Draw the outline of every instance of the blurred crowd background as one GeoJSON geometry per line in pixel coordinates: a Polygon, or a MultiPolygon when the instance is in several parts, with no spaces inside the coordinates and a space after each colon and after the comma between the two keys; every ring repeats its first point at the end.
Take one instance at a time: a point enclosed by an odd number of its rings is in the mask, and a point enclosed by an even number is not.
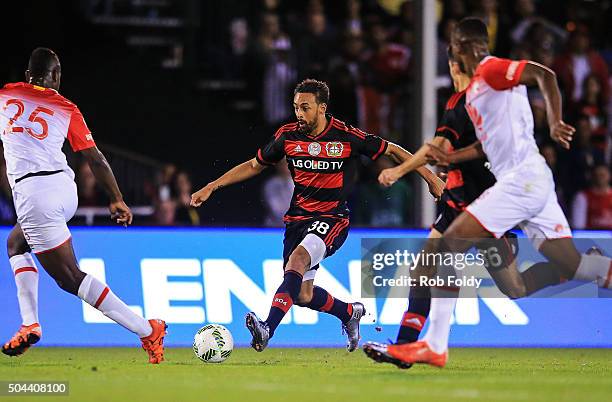
{"type": "MultiPolygon", "coordinates": [[[[292,120],[292,92],[296,83],[307,77],[328,81],[331,89],[330,112],[337,118],[415,150],[419,146],[420,133],[414,132],[415,72],[414,52],[418,34],[414,0],[207,0],[82,0],[78,1],[33,1],[13,6],[11,22],[20,39],[7,42],[0,74],[3,83],[22,80],[29,53],[35,46],[48,46],[57,51],[63,63],[62,93],[79,105],[98,143],[113,166],[128,203],[136,207],[138,225],[213,225],[280,226],[293,189],[286,164],[280,164],[253,181],[216,192],[208,204],[198,210],[189,207],[190,193],[238,163],[251,158],[278,126],[292,120]]],[[[529,95],[534,115],[536,141],[554,173],[559,199],[574,228],[612,229],[612,192],[610,178],[612,100],[610,96],[612,57],[612,1],[566,0],[424,0],[435,2],[437,34],[437,79],[438,117],[453,90],[447,67],[446,49],[453,26],[464,16],[480,16],[489,28],[491,53],[498,56],[534,60],[555,70],[563,93],[565,119],[578,129],[570,151],[563,150],[549,140],[544,101],[538,90],[531,87],[529,95]]],[[[408,177],[386,190],[377,184],[376,176],[392,163],[384,158],[374,163],[364,163],[356,179],[356,189],[350,201],[353,226],[417,227],[419,212],[416,206],[417,177],[408,177]]],[[[87,165],[71,154],[70,161],[76,173],[81,206],[74,223],[108,224],[105,198],[87,165]]],[[[5,225],[15,222],[10,189],[3,170],[0,174],[0,219],[5,225]]]]}

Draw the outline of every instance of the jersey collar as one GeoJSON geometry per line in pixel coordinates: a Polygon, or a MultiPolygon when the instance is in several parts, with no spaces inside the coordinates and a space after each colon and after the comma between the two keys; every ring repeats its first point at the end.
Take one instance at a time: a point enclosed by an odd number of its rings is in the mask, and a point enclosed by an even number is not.
{"type": "Polygon", "coordinates": [[[491,55],[487,55],[479,62],[477,67],[470,81],[470,82],[465,90],[466,94],[468,93],[473,84],[480,75],[480,72],[482,67],[485,63],[491,59],[495,58],[495,57],[491,55]]]}
{"type": "Polygon", "coordinates": [[[481,65],[485,63],[490,59],[494,58],[494,56],[490,55],[488,55],[482,59],[479,63],[479,65],[481,65]]]}
{"type": "Polygon", "coordinates": [[[55,89],[46,87],[43,87],[24,82],[18,82],[14,83],[9,83],[4,86],[4,88],[26,88],[41,91],[39,92],[51,91],[55,93],[58,93],[55,89]]]}
{"type": "Polygon", "coordinates": [[[329,114],[325,114],[328,119],[328,123],[326,127],[321,133],[314,137],[313,137],[306,135],[309,139],[314,140],[316,140],[324,136],[331,128],[333,126],[334,122],[335,121],[333,116],[329,114]]]}

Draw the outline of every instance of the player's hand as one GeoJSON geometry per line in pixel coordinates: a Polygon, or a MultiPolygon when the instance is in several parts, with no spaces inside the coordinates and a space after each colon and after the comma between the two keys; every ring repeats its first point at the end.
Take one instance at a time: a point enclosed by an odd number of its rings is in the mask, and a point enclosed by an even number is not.
{"type": "Polygon", "coordinates": [[[449,158],[447,153],[443,149],[432,144],[430,143],[427,144],[428,150],[426,154],[427,163],[431,165],[435,165],[444,167],[449,165],[449,158]]]}
{"type": "Polygon", "coordinates": [[[436,176],[432,181],[428,183],[429,190],[430,194],[434,197],[435,200],[439,200],[444,190],[446,185],[445,181],[436,176]]]}
{"type": "Polygon", "coordinates": [[[114,201],[116,202],[111,202],[109,206],[109,210],[111,214],[111,219],[115,221],[118,224],[120,224],[126,227],[131,224],[133,219],[133,215],[129,207],[125,203],[124,201],[114,201]]]}
{"type": "Polygon", "coordinates": [[[213,188],[209,185],[207,185],[201,189],[193,194],[192,193],[190,205],[194,207],[198,207],[202,205],[211,195],[213,191],[213,188]]]}
{"type": "Polygon", "coordinates": [[[396,167],[392,168],[387,168],[382,170],[379,175],[378,180],[381,185],[385,187],[389,187],[395,183],[402,176],[396,167]]]}
{"type": "Polygon", "coordinates": [[[550,135],[553,140],[561,145],[563,148],[568,149],[570,148],[570,142],[572,141],[575,128],[568,124],[560,120],[550,126],[550,135]]]}

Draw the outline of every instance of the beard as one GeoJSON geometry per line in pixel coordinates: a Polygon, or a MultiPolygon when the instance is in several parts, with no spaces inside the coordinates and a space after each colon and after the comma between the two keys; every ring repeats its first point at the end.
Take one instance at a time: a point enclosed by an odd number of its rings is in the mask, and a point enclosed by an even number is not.
{"type": "Polygon", "coordinates": [[[316,120],[311,121],[313,122],[308,122],[304,120],[300,120],[302,121],[298,121],[298,127],[297,131],[302,134],[306,134],[307,135],[313,132],[316,128],[317,124],[316,120]]]}
{"type": "Polygon", "coordinates": [[[459,66],[461,73],[466,74],[467,74],[467,69],[465,64],[463,60],[459,59],[458,58],[457,62],[459,66]]]}

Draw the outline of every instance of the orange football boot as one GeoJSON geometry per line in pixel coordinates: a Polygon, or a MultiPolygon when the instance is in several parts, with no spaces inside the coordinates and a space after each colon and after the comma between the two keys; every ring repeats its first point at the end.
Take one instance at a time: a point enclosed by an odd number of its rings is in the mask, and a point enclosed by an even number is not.
{"type": "Polygon", "coordinates": [[[152,332],[149,336],[141,338],[142,348],[149,354],[149,362],[152,364],[158,364],[164,360],[164,350],[163,341],[166,334],[166,330],[167,326],[163,320],[156,319],[148,320],[152,328],[152,332]]]}
{"type": "Polygon", "coordinates": [[[36,343],[41,339],[42,333],[41,327],[39,323],[35,323],[27,326],[22,325],[10,340],[3,345],[2,350],[3,353],[10,356],[18,356],[24,353],[28,350],[30,346],[36,343]]]}
{"type": "Polygon", "coordinates": [[[426,341],[418,341],[411,343],[389,345],[387,349],[389,354],[393,357],[407,364],[418,363],[424,363],[441,368],[445,366],[448,359],[448,351],[441,353],[434,352],[426,341]]]}

